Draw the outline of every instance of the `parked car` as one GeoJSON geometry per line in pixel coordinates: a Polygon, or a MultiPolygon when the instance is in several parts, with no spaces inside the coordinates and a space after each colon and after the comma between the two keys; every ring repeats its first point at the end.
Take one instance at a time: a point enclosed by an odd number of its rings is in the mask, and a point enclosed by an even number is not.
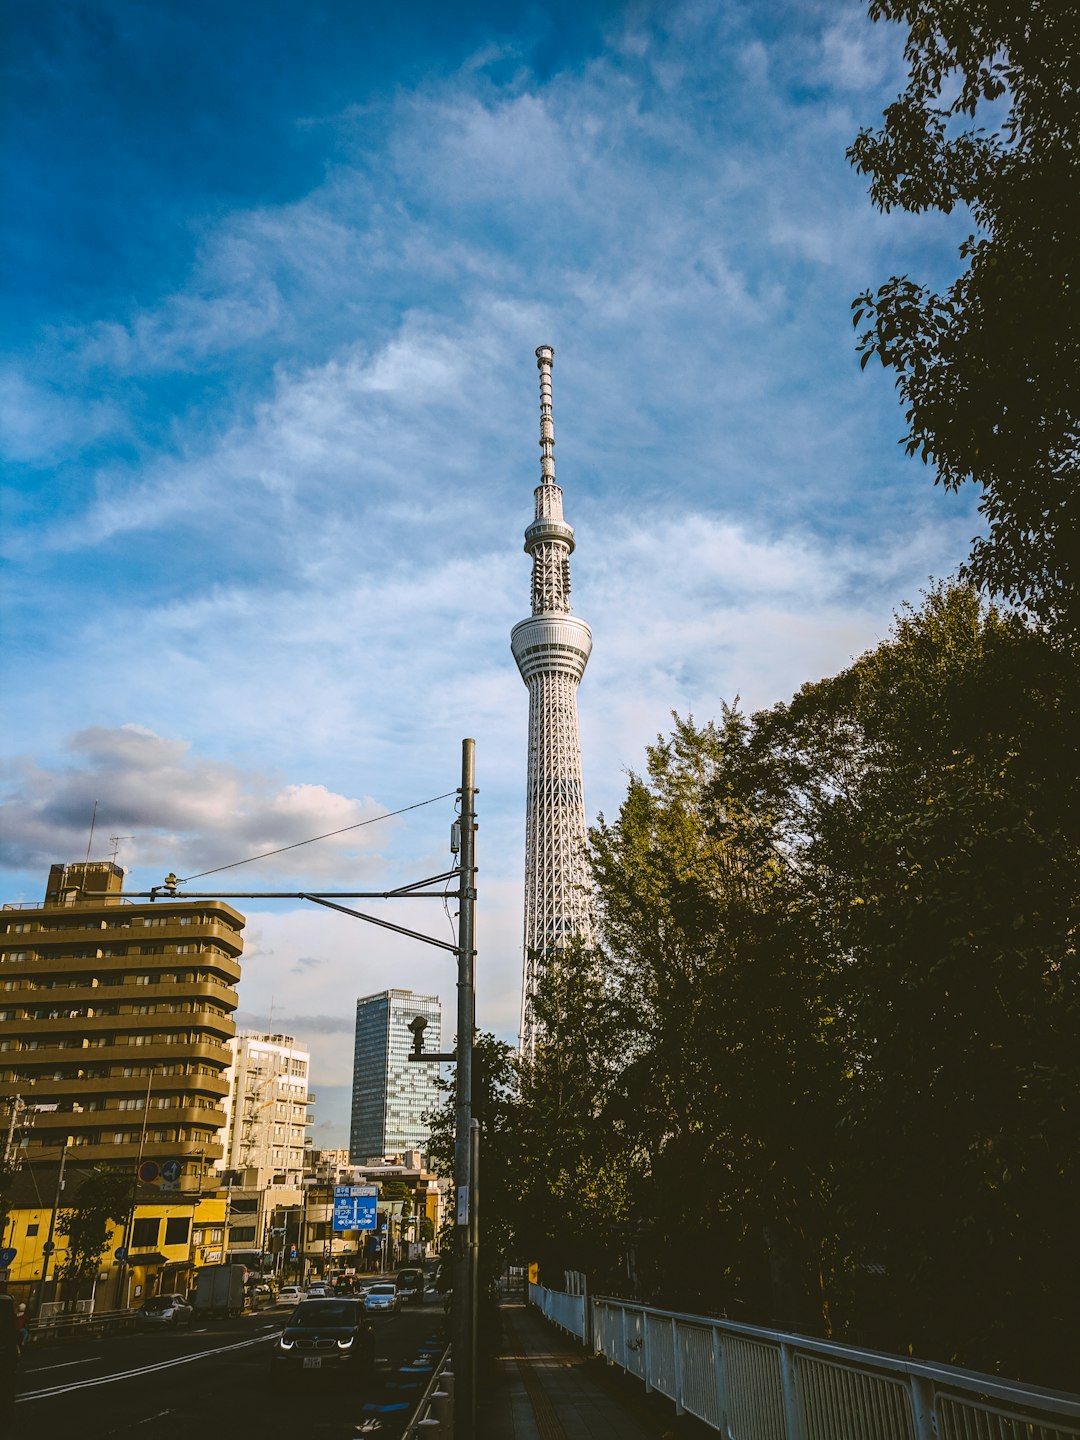
{"type": "Polygon", "coordinates": [[[395,1285],[391,1283],[380,1282],[370,1286],[364,1299],[365,1310],[370,1313],[377,1312],[386,1312],[395,1313],[400,1309],[401,1297],[395,1285]]]}
{"type": "Polygon", "coordinates": [[[324,1282],[316,1282],[308,1286],[306,1293],[306,1298],[327,1298],[331,1293],[329,1288],[324,1282]]]}
{"type": "Polygon", "coordinates": [[[329,1370],[360,1376],[371,1367],[374,1355],[373,1329],[364,1312],[363,1303],[354,1297],[305,1299],[291,1314],[274,1346],[271,1358],[271,1373],[277,1380],[302,1371],[329,1370]]]}
{"type": "Polygon", "coordinates": [[[148,1328],[174,1328],[184,1325],[190,1325],[194,1315],[193,1309],[182,1295],[171,1293],[157,1296],[147,1300],[138,1313],[138,1320],[141,1326],[148,1328]]]}
{"type": "Polygon", "coordinates": [[[284,1285],[279,1288],[274,1304],[276,1308],[294,1307],[306,1299],[306,1291],[297,1285],[284,1285]]]}

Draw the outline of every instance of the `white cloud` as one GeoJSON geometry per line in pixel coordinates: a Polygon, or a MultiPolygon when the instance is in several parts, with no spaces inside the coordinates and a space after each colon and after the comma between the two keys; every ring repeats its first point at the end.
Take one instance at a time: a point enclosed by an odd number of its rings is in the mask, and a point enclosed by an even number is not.
{"type": "MultiPolygon", "coordinates": [[[[339,873],[345,861],[369,873],[378,867],[381,837],[373,825],[353,828],[386,813],[373,799],[350,799],[319,785],[291,783],[228,763],[194,755],[189,742],[163,737],[137,723],[113,729],[94,725],[69,741],[74,761],[63,768],[47,768],[24,759],[6,766],[5,851],[8,863],[20,869],[43,868],[58,856],[71,858],[82,853],[97,806],[95,859],[112,852],[111,836],[118,836],[117,861],[126,866],[169,868],[184,877],[336,831],[349,831],[304,849],[302,868],[310,874],[339,873]]],[[[289,873],[296,868],[296,851],[260,861],[261,874],[289,873]]]]}

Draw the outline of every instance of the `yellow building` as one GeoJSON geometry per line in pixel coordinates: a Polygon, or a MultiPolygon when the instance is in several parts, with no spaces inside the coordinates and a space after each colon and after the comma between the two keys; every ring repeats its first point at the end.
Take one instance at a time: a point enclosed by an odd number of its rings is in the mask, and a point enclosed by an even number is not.
{"type": "MultiPolygon", "coordinates": [[[[223,1262],[227,1199],[224,1195],[201,1196],[140,1186],[135,1195],[130,1232],[126,1220],[113,1225],[97,1274],[80,1292],[78,1307],[83,1310],[112,1310],[141,1305],[146,1298],[161,1293],[188,1293],[198,1268],[223,1262]],[[116,1252],[126,1246],[129,1256],[127,1265],[118,1261],[116,1252]]],[[[66,1239],[54,1228],[55,1249],[49,1258],[44,1289],[41,1285],[58,1171],[46,1172],[36,1167],[25,1167],[14,1176],[2,1247],[16,1252],[7,1270],[6,1288],[34,1314],[43,1298],[47,1315],[59,1292],[56,1277],[66,1258],[66,1239]]],[[[65,1176],[65,1195],[71,1197],[85,1172],[69,1169],[65,1176]]]]}

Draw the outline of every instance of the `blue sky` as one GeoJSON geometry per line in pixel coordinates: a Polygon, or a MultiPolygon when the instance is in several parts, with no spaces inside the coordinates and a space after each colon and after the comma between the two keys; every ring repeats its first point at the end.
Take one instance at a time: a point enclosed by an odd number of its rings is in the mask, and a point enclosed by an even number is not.
{"type": "MultiPolygon", "coordinates": [[[[528,560],[520,548],[539,474],[536,344],[553,343],[557,473],[577,536],[573,603],[595,634],[580,705],[588,813],[616,810],[626,777],[674,709],[708,719],[738,695],[752,709],[784,698],[882,638],[895,607],[959,565],[978,526],[971,500],[944,495],[897,444],[904,425],[888,376],[858,367],[848,310],[855,293],[897,272],[940,283],[954,273],[966,218],[876,216],[843,150],[903,86],[900,30],[870,24],[858,3],[426,4],[56,1],[7,14],[0,407],[4,477],[6,765],[3,900],[40,900],[49,862],[83,858],[93,801],[99,801],[95,859],[118,850],[140,889],[374,816],[455,788],[462,736],[476,737],[480,811],[479,1022],[512,1040],[518,1012],[527,696],[509,655],[509,628],[528,611],[528,560]]],[[[313,1046],[319,1144],[343,1139],[355,996],[395,985],[440,992],[452,1014],[454,977],[443,954],[310,909],[237,902],[250,915],[240,1022],[285,1028],[313,1046]]],[[[377,888],[442,869],[451,814],[446,802],[222,877],[231,888],[377,888]]],[[[447,919],[415,906],[393,915],[444,933],[447,919]]]]}

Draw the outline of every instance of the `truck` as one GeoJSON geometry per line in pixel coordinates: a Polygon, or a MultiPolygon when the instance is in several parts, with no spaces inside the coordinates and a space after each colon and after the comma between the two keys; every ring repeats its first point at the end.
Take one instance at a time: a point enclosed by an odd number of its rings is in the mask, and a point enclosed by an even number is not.
{"type": "Polygon", "coordinates": [[[197,1271],[194,1304],[195,1312],[202,1316],[236,1316],[243,1312],[245,1296],[246,1267],[239,1264],[222,1264],[202,1268],[197,1271]]]}

